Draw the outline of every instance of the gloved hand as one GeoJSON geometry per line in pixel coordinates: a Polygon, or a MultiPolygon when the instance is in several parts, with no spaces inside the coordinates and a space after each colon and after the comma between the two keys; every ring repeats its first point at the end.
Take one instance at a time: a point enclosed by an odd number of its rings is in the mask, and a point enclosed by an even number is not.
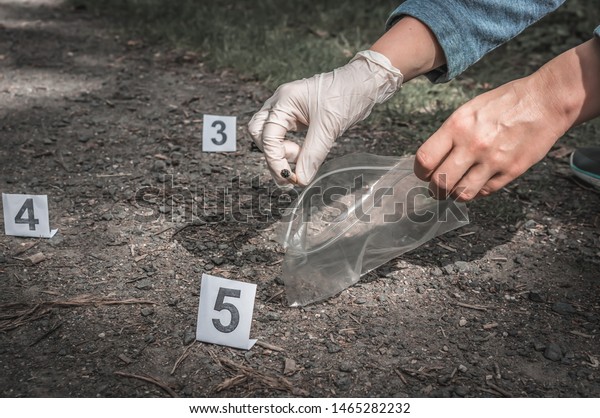
{"type": "Polygon", "coordinates": [[[267,163],[273,177],[279,186],[289,185],[290,181],[304,187],[309,183],[326,157],[335,140],[352,126],[367,117],[376,103],[381,103],[388,99],[401,87],[403,76],[399,70],[395,68],[385,56],[375,51],[367,50],[358,53],[348,64],[331,72],[292,82],[280,86],[271,98],[267,100],[261,110],[253,116],[249,124],[249,131],[257,146],[264,152],[267,163]],[[308,129],[302,148],[292,141],[284,139],[287,131],[297,131],[308,129]],[[296,163],[296,173],[287,178],[281,174],[284,169],[291,173],[289,163],[296,163]]]}

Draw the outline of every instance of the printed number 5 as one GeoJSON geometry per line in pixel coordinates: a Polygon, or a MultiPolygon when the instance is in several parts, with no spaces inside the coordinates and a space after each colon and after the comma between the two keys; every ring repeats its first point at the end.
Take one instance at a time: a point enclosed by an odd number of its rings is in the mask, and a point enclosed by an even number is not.
{"type": "Polygon", "coordinates": [[[220,287],[215,304],[214,309],[219,312],[223,310],[229,311],[231,315],[231,319],[228,325],[223,325],[219,319],[212,319],[214,327],[219,331],[223,333],[230,333],[234,331],[239,324],[240,317],[239,312],[235,305],[228,303],[224,303],[224,298],[227,297],[240,298],[241,294],[241,289],[231,289],[220,287]]]}
{"type": "Polygon", "coordinates": [[[217,130],[217,135],[221,135],[221,139],[211,138],[211,139],[214,144],[219,146],[224,144],[227,140],[227,136],[225,132],[226,125],[223,121],[217,120],[216,120],[212,123],[211,127],[216,128],[214,127],[220,126],[217,130]]]}

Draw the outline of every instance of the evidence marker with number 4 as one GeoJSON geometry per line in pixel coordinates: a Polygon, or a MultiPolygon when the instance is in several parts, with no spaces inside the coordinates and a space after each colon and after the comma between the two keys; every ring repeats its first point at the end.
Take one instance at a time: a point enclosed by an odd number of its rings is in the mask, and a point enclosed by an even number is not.
{"type": "Polygon", "coordinates": [[[297,185],[297,178],[295,174],[291,172],[287,169],[283,169],[280,173],[281,177],[288,180],[291,183],[297,185]]]}

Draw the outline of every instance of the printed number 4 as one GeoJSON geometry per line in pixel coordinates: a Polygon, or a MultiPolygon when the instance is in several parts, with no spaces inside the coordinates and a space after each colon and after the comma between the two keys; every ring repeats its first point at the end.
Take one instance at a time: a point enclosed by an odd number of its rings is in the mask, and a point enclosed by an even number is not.
{"type": "Polygon", "coordinates": [[[223,325],[219,319],[212,319],[214,327],[219,331],[223,333],[231,333],[238,327],[240,318],[239,312],[235,305],[224,302],[225,297],[241,298],[241,289],[232,289],[220,287],[215,304],[214,309],[219,312],[223,310],[229,311],[231,315],[231,319],[229,325],[223,325]]]}
{"type": "Polygon", "coordinates": [[[15,217],[14,221],[17,224],[29,224],[29,230],[34,231],[36,229],[35,225],[39,224],[39,219],[35,219],[34,211],[33,198],[27,198],[15,217]],[[27,212],[27,218],[22,218],[26,210],[27,212]]]}
{"type": "Polygon", "coordinates": [[[226,125],[223,121],[217,120],[216,120],[212,123],[211,127],[216,128],[214,127],[219,127],[216,132],[216,134],[221,136],[221,138],[220,139],[212,138],[211,139],[214,144],[219,146],[224,144],[227,140],[227,136],[225,132],[226,125]]]}

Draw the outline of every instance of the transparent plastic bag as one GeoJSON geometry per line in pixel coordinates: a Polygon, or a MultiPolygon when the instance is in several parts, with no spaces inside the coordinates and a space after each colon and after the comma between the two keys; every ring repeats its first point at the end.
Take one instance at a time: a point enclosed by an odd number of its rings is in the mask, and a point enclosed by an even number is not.
{"type": "Polygon", "coordinates": [[[419,246],[437,236],[469,223],[465,205],[451,200],[439,201],[429,197],[428,185],[413,174],[414,157],[388,157],[369,154],[352,154],[331,161],[323,165],[314,179],[285,212],[276,229],[277,239],[286,250],[283,266],[283,275],[288,303],[292,306],[302,306],[329,298],[359,281],[361,276],[402,254],[419,246]]]}

